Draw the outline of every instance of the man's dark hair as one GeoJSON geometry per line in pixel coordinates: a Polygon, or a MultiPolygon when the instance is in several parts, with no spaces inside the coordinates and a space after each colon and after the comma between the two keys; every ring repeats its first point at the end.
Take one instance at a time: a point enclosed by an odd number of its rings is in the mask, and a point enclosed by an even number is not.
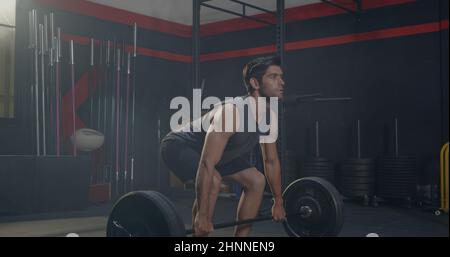
{"type": "Polygon", "coordinates": [[[269,56],[265,57],[260,57],[253,60],[246,64],[243,70],[243,77],[244,83],[246,88],[249,93],[253,91],[254,90],[251,85],[250,82],[251,78],[256,78],[259,83],[262,83],[262,79],[264,75],[269,67],[274,65],[277,66],[281,66],[281,62],[279,57],[275,56],[269,56]]]}

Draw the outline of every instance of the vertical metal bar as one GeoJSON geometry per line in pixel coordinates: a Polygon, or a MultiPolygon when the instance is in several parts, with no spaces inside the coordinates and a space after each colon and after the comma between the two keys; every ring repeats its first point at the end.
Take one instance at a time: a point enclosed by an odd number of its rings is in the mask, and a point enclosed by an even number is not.
{"type": "Polygon", "coordinates": [[[92,37],[90,40],[90,65],[92,69],[94,65],[94,40],[92,37]]]}
{"type": "Polygon", "coordinates": [[[28,48],[33,48],[34,41],[33,40],[33,10],[28,13],[29,17],[29,32],[28,37],[29,43],[28,48]]]}
{"type": "Polygon", "coordinates": [[[53,44],[57,42],[53,40],[55,38],[54,19],[54,14],[52,13],[50,13],[50,39],[52,40],[51,43],[52,43],[51,48],[56,49],[56,46],[57,45],[53,44]]]}
{"type": "Polygon", "coordinates": [[[361,157],[361,133],[360,124],[360,120],[358,120],[357,123],[357,158],[360,159],[361,157]]]}
{"type": "Polygon", "coordinates": [[[136,70],[137,52],[137,25],[138,24],[134,23],[133,36],[134,41],[133,44],[134,49],[133,50],[133,65],[132,72],[133,76],[132,80],[133,80],[132,88],[131,119],[131,148],[130,179],[130,190],[133,190],[134,186],[134,174],[135,152],[135,113],[136,91],[136,82],[137,74],[136,70]]]}
{"type": "Polygon", "coordinates": [[[89,73],[88,88],[90,100],[90,122],[89,126],[94,127],[94,122],[93,118],[94,112],[94,83],[93,85],[94,79],[94,40],[92,37],[90,40],[90,68],[89,73]]]}
{"type": "Polygon", "coordinates": [[[130,88],[131,66],[131,54],[132,53],[128,52],[127,59],[127,67],[126,86],[126,90],[125,111],[125,133],[124,154],[124,193],[128,192],[127,191],[128,169],[129,155],[128,151],[129,143],[129,110],[130,88]]]}
{"type": "Polygon", "coordinates": [[[58,48],[56,49],[59,49],[57,54],[59,58],[62,58],[62,45],[61,32],[61,28],[57,28],[58,48]]]}
{"type": "Polygon", "coordinates": [[[103,41],[99,41],[99,60],[96,73],[96,79],[97,95],[97,125],[96,129],[100,131],[101,131],[101,102],[102,82],[102,77],[103,69],[102,71],[103,59],[103,41]]]}
{"type": "Polygon", "coordinates": [[[320,157],[320,138],[319,125],[319,121],[316,121],[315,124],[315,147],[316,145],[315,150],[316,150],[315,154],[315,157],[318,158],[320,157]]]}
{"type": "Polygon", "coordinates": [[[116,49],[117,53],[116,72],[116,108],[115,113],[116,111],[115,138],[115,163],[116,185],[116,196],[120,195],[119,194],[119,169],[120,171],[119,161],[120,155],[119,157],[120,143],[119,138],[120,116],[120,82],[121,60],[121,49],[119,48],[120,49],[116,49]]]}
{"type": "Polygon", "coordinates": [[[105,64],[102,75],[102,87],[103,96],[102,94],[103,102],[103,132],[105,137],[105,141],[102,154],[103,162],[103,172],[104,172],[103,176],[105,182],[112,182],[109,170],[109,161],[108,152],[110,144],[109,140],[108,119],[108,108],[109,99],[108,101],[109,93],[109,75],[110,69],[109,62],[110,42],[108,39],[104,46],[105,50],[105,64]]]}
{"type": "Polygon", "coordinates": [[[137,32],[138,26],[137,28],[137,23],[134,23],[133,30],[133,57],[136,57],[137,55],[137,32]]]}
{"type": "MultiPolygon", "coordinates": [[[[125,42],[123,39],[122,44],[122,52],[121,50],[123,57],[124,57],[126,52],[126,49],[125,42]]],[[[124,67],[125,67],[125,59],[126,58],[121,58],[121,66],[124,67]]]]}
{"type": "Polygon", "coordinates": [[[50,114],[49,123],[49,146],[50,154],[55,154],[56,152],[55,143],[53,135],[55,135],[55,110],[54,93],[55,95],[54,86],[55,80],[54,59],[54,50],[51,46],[49,49],[49,83],[48,87],[49,89],[49,93],[47,98],[49,103],[49,116],[50,114]]]}
{"type": "Polygon", "coordinates": [[[30,125],[30,129],[31,135],[30,133],[31,143],[31,153],[34,153],[35,149],[35,131],[33,118],[34,112],[33,114],[34,108],[34,59],[33,61],[34,55],[34,27],[33,10],[30,10],[29,15],[29,33],[28,37],[29,43],[28,41],[29,53],[29,79],[30,77],[29,84],[29,99],[25,102],[29,102],[29,113],[25,119],[30,125]]]}
{"type": "Polygon", "coordinates": [[[45,99],[45,51],[44,26],[41,24],[39,24],[40,43],[41,65],[41,105],[42,127],[42,145],[43,155],[45,156],[47,155],[46,146],[46,120],[45,99]]]}
{"type": "Polygon", "coordinates": [[[45,53],[48,53],[49,49],[48,38],[48,16],[46,15],[45,14],[44,19],[44,49],[45,53]]]}
{"type": "MultiPolygon", "coordinates": [[[[277,9],[276,14],[277,18],[276,35],[276,43],[277,55],[280,59],[282,68],[284,73],[286,72],[285,67],[285,0],[277,0],[277,9]]],[[[289,176],[284,172],[286,167],[286,132],[285,109],[285,105],[281,102],[279,110],[279,129],[280,133],[279,142],[279,153],[281,165],[282,175],[282,188],[285,188],[290,181],[287,180],[289,176]]]]}
{"type": "Polygon", "coordinates": [[[399,118],[395,117],[395,156],[396,158],[399,157],[399,146],[398,129],[398,119],[399,118]]]}
{"type": "Polygon", "coordinates": [[[77,157],[77,151],[76,144],[77,140],[76,135],[75,112],[76,112],[75,101],[76,100],[75,95],[76,94],[75,87],[75,72],[74,49],[74,43],[72,39],[70,42],[70,63],[69,61],[71,72],[71,80],[72,100],[72,120],[73,140],[73,156],[77,157]]]}
{"type": "Polygon", "coordinates": [[[39,156],[41,155],[40,147],[40,129],[39,106],[39,74],[38,67],[39,69],[38,60],[38,35],[37,14],[36,10],[33,10],[33,15],[32,13],[33,21],[33,39],[35,48],[34,49],[34,74],[35,78],[34,85],[34,97],[36,125],[36,155],[39,156]]]}
{"type": "Polygon", "coordinates": [[[192,75],[192,88],[198,88],[199,84],[200,68],[200,29],[201,1],[199,0],[193,0],[193,29],[192,34],[193,32],[192,53],[193,58],[192,75]]]}
{"type": "Polygon", "coordinates": [[[56,152],[57,156],[61,156],[61,79],[60,62],[60,58],[58,53],[60,52],[60,47],[61,45],[58,38],[54,38],[55,46],[54,52],[55,64],[55,70],[56,68],[55,75],[55,98],[56,120],[56,152]]]}

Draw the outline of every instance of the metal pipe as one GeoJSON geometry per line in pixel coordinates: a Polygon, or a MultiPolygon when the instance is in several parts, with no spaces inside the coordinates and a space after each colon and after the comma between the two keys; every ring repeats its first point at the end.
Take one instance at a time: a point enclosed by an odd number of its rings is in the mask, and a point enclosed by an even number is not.
{"type": "Polygon", "coordinates": [[[360,124],[360,120],[358,120],[357,123],[357,158],[360,159],[361,157],[361,135],[360,124]]]}
{"type": "Polygon", "coordinates": [[[58,58],[61,58],[62,56],[62,47],[61,32],[61,28],[57,28],[58,48],[56,49],[59,49],[57,54],[58,58]]]}
{"type": "Polygon", "coordinates": [[[137,23],[134,23],[133,32],[133,57],[136,57],[137,55],[137,29],[138,31],[137,23]]]}
{"type": "Polygon", "coordinates": [[[38,41],[37,14],[36,10],[32,10],[33,14],[32,13],[33,21],[33,30],[34,52],[34,74],[35,78],[34,85],[35,116],[36,128],[36,155],[39,156],[41,155],[40,136],[40,129],[39,106],[39,78],[38,51],[39,53],[38,45],[38,41]]]}
{"type": "Polygon", "coordinates": [[[56,120],[56,155],[59,156],[61,155],[61,111],[60,113],[61,107],[61,79],[60,62],[60,58],[58,53],[60,52],[60,46],[59,39],[55,38],[54,39],[56,49],[54,49],[55,67],[56,71],[55,72],[55,98],[56,120]]]}
{"type": "Polygon", "coordinates": [[[28,42],[29,40],[28,48],[33,48],[34,41],[33,38],[33,11],[31,11],[33,10],[29,11],[28,16],[29,14],[29,27],[28,42]]]}
{"type": "Polygon", "coordinates": [[[127,58],[127,69],[126,86],[126,90],[125,111],[125,133],[124,154],[124,192],[127,192],[128,167],[129,155],[128,151],[129,141],[129,109],[130,87],[131,65],[131,53],[128,53],[127,58]]]}
{"type": "Polygon", "coordinates": [[[110,55],[111,43],[109,39],[107,42],[106,60],[106,63],[109,67],[110,61],[110,55]]]}
{"type": "Polygon", "coordinates": [[[90,40],[90,66],[93,67],[94,65],[94,40],[92,37],[90,40]]]}
{"type": "Polygon", "coordinates": [[[230,14],[238,16],[244,18],[261,23],[272,26],[276,24],[260,19],[250,16],[244,15],[236,12],[225,9],[219,7],[204,3],[199,4],[202,6],[203,6],[216,10],[224,12],[230,14]]]}
{"type": "Polygon", "coordinates": [[[41,24],[39,24],[40,43],[41,63],[41,108],[42,122],[42,145],[43,155],[45,156],[47,155],[46,146],[46,120],[45,99],[45,51],[44,26],[41,24]]]}
{"type": "Polygon", "coordinates": [[[320,146],[319,129],[319,121],[316,121],[315,126],[315,132],[316,138],[315,136],[316,141],[315,143],[316,147],[316,151],[315,155],[317,155],[314,157],[319,158],[320,156],[320,146]]]}
{"type": "Polygon", "coordinates": [[[355,12],[355,11],[340,5],[335,3],[331,1],[325,0],[321,0],[322,2],[330,5],[345,11],[350,13],[353,14],[357,14],[357,12],[355,12]]]}
{"type": "Polygon", "coordinates": [[[49,49],[48,38],[48,16],[46,15],[45,14],[44,19],[44,49],[45,53],[48,53],[49,49]]]}
{"type": "Polygon", "coordinates": [[[398,126],[398,119],[399,118],[395,117],[395,157],[398,158],[399,156],[399,143],[398,126]]]}
{"type": "Polygon", "coordinates": [[[115,161],[116,183],[116,196],[118,195],[119,191],[118,192],[119,174],[119,168],[120,170],[119,160],[120,156],[119,155],[119,149],[120,143],[119,138],[120,116],[120,82],[121,60],[121,49],[116,49],[117,53],[116,72],[116,111],[115,142],[115,161]]]}
{"type": "Polygon", "coordinates": [[[54,21],[54,14],[52,13],[50,13],[50,37],[52,41],[52,45],[51,48],[55,49],[57,48],[55,44],[53,44],[57,42],[53,40],[55,38],[54,21]]]}
{"type": "Polygon", "coordinates": [[[100,41],[99,52],[99,59],[96,79],[97,89],[97,130],[101,131],[101,101],[102,83],[102,77],[103,69],[102,71],[103,59],[103,43],[104,42],[100,41]]]}
{"type": "Polygon", "coordinates": [[[72,120],[73,140],[73,156],[77,157],[76,141],[77,143],[76,134],[75,113],[76,112],[75,105],[75,99],[76,101],[75,93],[76,95],[75,86],[75,71],[74,50],[74,43],[72,39],[70,42],[70,57],[69,61],[71,76],[71,80],[72,100],[72,120]]]}
{"type": "Polygon", "coordinates": [[[93,128],[93,115],[94,109],[93,111],[94,105],[94,86],[92,82],[93,82],[94,78],[93,79],[94,73],[94,40],[92,37],[90,40],[90,66],[88,84],[88,88],[90,100],[90,121],[89,125],[93,128]]]}
{"type": "Polygon", "coordinates": [[[136,92],[136,81],[137,73],[136,69],[137,51],[137,26],[135,22],[134,30],[133,53],[132,73],[133,79],[132,77],[133,82],[132,87],[132,91],[131,96],[132,94],[131,107],[131,137],[130,135],[131,141],[131,147],[130,145],[131,151],[130,155],[131,160],[130,167],[130,190],[132,191],[134,187],[134,175],[135,153],[135,114],[136,92]]]}
{"type": "Polygon", "coordinates": [[[276,12],[275,11],[271,11],[263,8],[261,7],[260,7],[247,3],[237,0],[229,0],[229,1],[240,4],[245,7],[245,6],[250,7],[254,9],[262,11],[266,13],[271,14],[275,16],[276,14],[276,12]]]}
{"type": "Polygon", "coordinates": [[[51,48],[49,48],[49,86],[48,84],[49,92],[48,97],[50,114],[49,123],[49,149],[51,153],[49,154],[55,154],[56,151],[54,138],[51,137],[55,134],[55,112],[54,107],[55,109],[53,95],[55,94],[54,89],[55,78],[54,61],[54,53],[55,49],[51,48]]]}

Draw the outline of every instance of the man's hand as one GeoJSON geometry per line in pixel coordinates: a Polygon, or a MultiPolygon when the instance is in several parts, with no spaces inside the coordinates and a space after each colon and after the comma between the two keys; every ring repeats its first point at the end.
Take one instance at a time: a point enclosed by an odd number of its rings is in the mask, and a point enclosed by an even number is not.
{"type": "Polygon", "coordinates": [[[212,232],[214,228],[212,222],[209,220],[208,219],[206,215],[204,215],[197,213],[197,214],[194,220],[194,236],[197,237],[201,237],[208,236],[208,234],[212,232]]]}
{"type": "Polygon", "coordinates": [[[279,222],[283,221],[286,219],[286,215],[285,210],[283,205],[283,201],[281,199],[279,200],[275,199],[272,208],[272,216],[274,221],[279,222]]]}

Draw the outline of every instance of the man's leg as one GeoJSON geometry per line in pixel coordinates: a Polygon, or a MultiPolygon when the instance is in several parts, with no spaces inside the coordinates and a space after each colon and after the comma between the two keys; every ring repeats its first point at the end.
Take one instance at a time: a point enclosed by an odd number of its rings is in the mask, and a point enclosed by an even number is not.
{"type": "MultiPolygon", "coordinates": [[[[256,217],[259,211],[262,200],[265,187],[265,176],[259,171],[254,167],[239,172],[234,174],[226,177],[232,179],[239,183],[243,186],[243,192],[240,199],[237,212],[237,220],[251,219],[256,217]]],[[[243,225],[235,227],[234,237],[242,237],[250,235],[251,230],[251,224],[247,225],[243,225]]]]}

